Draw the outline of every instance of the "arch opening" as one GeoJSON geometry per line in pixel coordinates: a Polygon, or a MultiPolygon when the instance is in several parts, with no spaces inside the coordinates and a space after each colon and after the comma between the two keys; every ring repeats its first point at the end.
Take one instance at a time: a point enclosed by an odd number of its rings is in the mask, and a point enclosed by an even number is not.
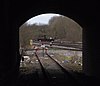
{"type": "MultiPolygon", "coordinates": [[[[82,72],[82,27],[73,20],[65,16],[59,14],[51,13],[45,13],[47,14],[42,14],[34,17],[25,22],[19,29],[19,40],[20,50],[19,48],[20,54],[25,58],[22,58],[20,64],[20,68],[21,72],[29,73],[35,70],[35,69],[39,69],[37,67],[38,61],[35,57],[35,52],[41,53],[41,58],[45,59],[44,62],[47,58],[45,51],[53,58],[59,62],[65,68],[70,71],[70,70],[73,71],[82,72]],[[47,47],[47,50],[43,51],[41,46],[43,45],[41,44],[45,45],[45,50],[47,47]]],[[[52,69],[53,69],[52,65],[51,68],[52,69]]],[[[48,62],[49,64],[49,61],[48,62]]]]}

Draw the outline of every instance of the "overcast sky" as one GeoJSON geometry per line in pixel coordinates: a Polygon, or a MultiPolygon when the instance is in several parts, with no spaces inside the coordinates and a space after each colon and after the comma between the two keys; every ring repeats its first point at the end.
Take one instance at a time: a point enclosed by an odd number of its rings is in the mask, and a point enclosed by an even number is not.
{"type": "Polygon", "coordinates": [[[44,24],[48,24],[49,19],[51,19],[51,17],[56,16],[61,16],[59,14],[55,14],[49,13],[47,14],[42,14],[34,17],[28,20],[26,23],[30,24],[30,25],[35,23],[40,24],[38,23],[44,24]]]}

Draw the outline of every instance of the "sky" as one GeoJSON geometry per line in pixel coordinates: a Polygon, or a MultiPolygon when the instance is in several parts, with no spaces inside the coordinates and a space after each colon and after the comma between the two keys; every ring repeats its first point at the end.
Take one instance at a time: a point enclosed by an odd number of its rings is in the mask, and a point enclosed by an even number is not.
{"type": "Polygon", "coordinates": [[[35,23],[40,24],[48,24],[49,19],[51,19],[51,17],[56,16],[61,16],[58,14],[49,13],[47,14],[42,14],[34,17],[28,20],[26,23],[30,25],[35,23]]]}

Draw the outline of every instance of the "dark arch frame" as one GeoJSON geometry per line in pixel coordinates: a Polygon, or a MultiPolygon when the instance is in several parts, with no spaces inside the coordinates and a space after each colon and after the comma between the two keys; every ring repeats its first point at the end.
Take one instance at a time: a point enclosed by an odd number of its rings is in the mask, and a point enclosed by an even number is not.
{"type": "Polygon", "coordinates": [[[99,34],[99,22],[98,24],[99,18],[98,20],[99,15],[98,6],[98,2],[93,2],[93,4],[91,0],[91,3],[89,2],[76,1],[72,3],[73,2],[68,2],[67,6],[65,2],[65,1],[62,0],[58,2],[57,0],[56,1],[52,0],[42,1],[43,0],[39,1],[38,0],[33,3],[33,1],[31,2],[30,0],[29,2],[25,1],[21,3],[22,2],[19,0],[14,1],[4,1],[4,3],[2,15],[1,18],[3,15],[2,26],[3,28],[1,32],[1,37],[2,42],[1,43],[2,47],[1,45],[2,52],[1,53],[2,59],[0,63],[1,73],[1,75],[4,75],[8,80],[8,77],[12,78],[10,76],[14,77],[18,72],[19,66],[18,68],[19,60],[18,61],[19,53],[19,32],[19,27],[26,21],[32,17],[39,14],[46,13],[57,13],[68,17],[72,19],[78,23],[79,25],[83,27],[83,71],[88,75],[92,75],[98,77],[100,76],[100,70],[98,70],[98,65],[100,65],[100,61],[99,54],[98,52],[100,48],[100,41],[95,39],[98,38],[99,34]],[[6,33],[2,35],[2,32],[6,33]],[[3,47],[5,46],[6,48],[3,47]],[[6,54],[4,53],[7,52],[6,54]],[[5,59],[6,56],[6,61],[5,59]],[[15,75],[13,76],[11,75],[15,75]],[[5,35],[7,36],[4,36],[5,35]]]}
{"type": "MultiPolygon", "coordinates": [[[[83,27],[83,58],[84,56],[83,61],[83,71],[87,72],[87,75],[89,71],[89,74],[93,72],[91,69],[90,64],[92,64],[90,60],[89,61],[88,58],[90,59],[90,55],[92,57],[90,49],[91,45],[90,45],[88,40],[92,37],[93,31],[91,34],[90,32],[90,28],[93,28],[94,26],[94,22],[90,20],[90,18],[92,19],[94,20],[94,16],[93,15],[95,14],[92,14],[92,9],[91,11],[89,7],[88,10],[86,6],[86,8],[82,8],[84,7],[80,5],[80,8],[76,7],[75,8],[75,4],[71,4],[73,5],[73,7],[69,7],[69,4],[67,7],[63,2],[59,3],[56,4],[56,6],[54,2],[53,4],[51,0],[50,4],[49,2],[47,2],[48,4],[43,5],[39,4],[40,6],[38,9],[35,4],[35,6],[32,6],[32,8],[25,9],[26,7],[23,9],[22,7],[22,9],[17,11],[16,13],[15,11],[15,17],[17,13],[18,12],[22,13],[22,14],[18,16],[15,20],[16,20],[14,28],[16,25],[16,30],[18,31],[18,27],[19,28],[21,24],[22,24],[30,18],[39,14],[48,13],[57,13],[68,17],[72,19],[78,23],[79,25],[83,27]],[[89,12],[86,13],[88,14],[84,15],[84,11],[82,10],[87,9],[87,11],[90,10],[90,14],[89,12]],[[89,19],[89,17],[87,16],[91,15],[89,19]],[[89,35],[91,36],[87,36],[87,34],[89,35]],[[65,5],[66,7],[66,8],[64,7],[65,5]],[[64,5],[61,4],[63,3],[64,5]]],[[[16,35],[17,33],[16,37],[18,37],[18,33],[17,31],[16,35]]],[[[36,2],[35,2],[36,4],[38,3],[36,2]]],[[[19,41],[17,40],[16,40],[17,42],[19,41]]]]}

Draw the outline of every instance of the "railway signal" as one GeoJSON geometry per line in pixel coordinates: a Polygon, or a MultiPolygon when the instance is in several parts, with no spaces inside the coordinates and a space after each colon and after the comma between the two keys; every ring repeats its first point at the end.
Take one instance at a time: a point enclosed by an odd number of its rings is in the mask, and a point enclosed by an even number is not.
{"type": "Polygon", "coordinates": [[[33,40],[30,40],[30,44],[32,47],[33,43],[33,40]]]}
{"type": "Polygon", "coordinates": [[[41,47],[43,51],[43,58],[44,56],[45,44],[42,43],[41,47]]]}

